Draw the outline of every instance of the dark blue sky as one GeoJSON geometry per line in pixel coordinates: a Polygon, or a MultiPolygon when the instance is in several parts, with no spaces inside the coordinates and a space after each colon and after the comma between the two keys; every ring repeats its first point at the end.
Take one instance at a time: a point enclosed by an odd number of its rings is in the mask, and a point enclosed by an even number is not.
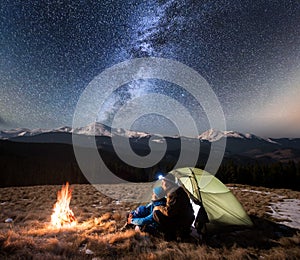
{"type": "MultiPolygon", "coordinates": [[[[21,127],[34,128],[51,128],[71,124],[75,106],[80,96],[91,80],[106,68],[125,60],[140,57],[159,57],[175,59],[195,69],[207,80],[219,99],[225,114],[228,129],[268,136],[300,136],[300,106],[298,100],[300,96],[300,1],[245,1],[241,0],[185,1],[131,1],[26,1],[2,1],[0,7],[0,80],[0,129],[21,127]]],[[[187,94],[184,101],[182,91],[164,85],[145,88],[143,84],[135,84],[122,89],[107,101],[105,116],[116,111],[120,105],[132,98],[151,92],[165,93],[185,104],[192,111],[194,118],[203,117],[187,94]]]]}

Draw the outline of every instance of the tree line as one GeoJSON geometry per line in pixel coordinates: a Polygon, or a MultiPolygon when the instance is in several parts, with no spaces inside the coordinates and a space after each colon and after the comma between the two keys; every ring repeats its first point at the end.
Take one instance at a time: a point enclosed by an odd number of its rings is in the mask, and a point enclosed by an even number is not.
{"type": "Polygon", "coordinates": [[[296,163],[294,161],[290,161],[286,163],[279,162],[275,162],[267,164],[256,162],[251,164],[241,165],[243,164],[238,164],[231,160],[228,162],[221,165],[216,175],[223,183],[233,183],[246,184],[256,186],[261,186],[273,188],[286,188],[296,190],[300,190],[300,162],[296,163]]]}
{"type": "MultiPolygon", "coordinates": [[[[0,151],[0,187],[17,186],[61,184],[66,182],[82,184],[88,182],[78,165],[75,158],[72,146],[61,144],[36,144],[34,145],[3,142],[0,151]]],[[[300,190],[300,162],[289,161],[288,163],[275,162],[266,164],[258,161],[246,164],[239,163],[233,160],[225,160],[221,165],[216,175],[223,183],[236,183],[275,188],[287,188],[296,190],[300,190]]],[[[153,181],[157,179],[156,173],[158,170],[167,172],[173,169],[176,164],[176,159],[172,160],[168,157],[163,158],[161,162],[153,167],[145,168],[138,168],[130,166],[123,162],[113,153],[100,152],[101,156],[110,170],[119,177],[128,181],[137,182],[142,182],[153,181]]],[[[204,161],[200,159],[197,167],[203,169],[204,161]]],[[[100,170],[95,169],[96,173],[101,174],[100,170]]]]}

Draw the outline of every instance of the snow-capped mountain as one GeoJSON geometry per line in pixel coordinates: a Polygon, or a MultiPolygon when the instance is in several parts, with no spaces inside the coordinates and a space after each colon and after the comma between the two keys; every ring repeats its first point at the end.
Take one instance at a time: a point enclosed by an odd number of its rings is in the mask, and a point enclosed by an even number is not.
{"type": "Polygon", "coordinates": [[[38,135],[46,133],[72,133],[73,131],[74,130],[70,127],[66,126],[62,127],[61,127],[53,129],[39,129],[41,128],[31,130],[26,128],[19,128],[8,130],[4,130],[0,131],[0,139],[9,139],[21,137],[32,136],[38,135]]]}
{"type": "Polygon", "coordinates": [[[214,129],[210,129],[200,134],[197,138],[200,140],[205,140],[210,142],[214,142],[219,140],[223,138],[229,138],[246,139],[251,140],[255,139],[259,140],[263,140],[267,142],[274,143],[278,143],[270,138],[264,138],[257,136],[253,134],[247,133],[244,134],[239,132],[233,131],[222,131],[214,129]]]}
{"type": "Polygon", "coordinates": [[[122,136],[130,138],[137,138],[150,137],[150,134],[143,132],[136,131],[126,130],[122,128],[112,128],[101,123],[97,122],[87,125],[87,126],[76,129],[74,129],[74,133],[83,135],[102,136],[107,136],[111,137],[114,135],[122,136]]]}
{"type": "MultiPolygon", "coordinates": [[[[138,131],[134,131],[121,128],[112,128],[99,122],[95,122],[83,127],[72,129],[71,127],[65,126],[53,129],[40,129],[40,128],[31,130],[26,128],[18,128],[10,130],[6,130],[0,131],[0,140],[9,140],[25,142],[44,142],[48,143],[57,140],[61,143],[71,143],[71,134],[76,134],[82,136],[95,136],[99,137],[103,136],[106,137],[119,136],[129,138],[148,138],[156,136],[162,139],[161,135],[152,134],[138,131]]],[[[222,131],[214,129],[210,129],[194,138],[204,142],[208,142],[210,143],[215,142],[223,138],[227,138],[227,146],[230,142],[234,141],[236,148],[236,144],[246,141],[251,147],[264,144],[271,145],[280,145],[284,146],[292,144],[292,147],[298,149],[298,138],[290,139],[286,138],[274,139],[261,137],[248,133],[244,134],[236,131],[222,131]]],[[[169,136],[169,138],[179,139],[179,136],[169,136]]]]}
{"type": "Polygon", "coordinates": [[[238,132],[232,131],[222,131],[214,129],[209,129],[198,136],[198,139],[205,140],[212,142],[220,140],[220,139],[226,137],[224,138],[230,137],[244,139],[250,139],[257,136],[255,136],[253,135],[248,133],[244,134],[238,132]]]}
{"type": "Polygon", "coordinates": [[[9,139],[19,137],[28,136],[32,136],[37,135],[43,133],[54,131],[56,130],[52,129],[54,130],[35,129],[31,130],[26,128],[15,128],[17,129],[6,130],[0,131],[0,138],[3,139],[9,139]]]}
{"type": "Polygon", "coordinates": [[[30,130],[25,128],[16,128],[18,129],[14,129],[8,130],[0,131],[0,138],[3,139],[7,139],[19,136],[23,136],[28,134],[29,132],[30,134],[30,130]]]}
{"type": "MultiPolygon", "coordinates": [[[[89,147],[91,138],[96,137],[97,148],[107,151],[112,152],[113,148],[111,137],[115,136],[123,138],[129,138],[133,148],[141,154],[147,154],[149,151],[149,141],[159,144],[163,143],[167,144],[168,156],[172,156],[181,149],[181,138],[177,136],[164,136],[135,131],[127,130],[120,128],[112,128],[103,124],[96,122],[80,128],[74,129],[70,127],[62,127],[50,130],[40,129],[28,130],[30,129],[22,128],[4,131],[0,131],[0,142],[2,139],[2,145],[7,140],[19,143],[40,144],[59,144],[72,145],[73,141],[72,134],[76,134],[79,137],[80,143],[83,147],[89,147]]],[[[254,160],[275,161],[279,161],[286,162],[290,160],[300,161],[300,138],[280,138],[278,139],[264,138],[251,134],[245,134],[233,131],[222,131],[210,129],[193,138],[184,137],[184,140],[189,141],[191,145],[188,148],[190,153],[193,149],[193,146],[200,142],[202,155],[210,152],[211,143],[216,142],[226,137],[226,143],[225,154],[226,158],[233,158],[242,161],[254,160]]]]}
{"type": "Polygon", "coordinates": [[[0,139],[5,140],[15,139],[21,140],[22,137],[30,137],[39,135],[43,134],[66,133],[88,136],[102,136],[111,137],[115,135],[122,136],[130,138],[141,138],[150,137],[152,134],[137,131],[127,130],[120,128],[112,128],[103,124],[98,122],[94,122],[84,127],[73,129],[71,127],[65,126],[53,129],[48,130],[44,129],[35,129],[31,130],[26,128],[19,128],[7,130],[0,131],[0,139]]]}
{"type": "Polygon", "coordinates": [[[100,123],[96,122],[95,122],[83,127],[77,128],[73,130],[74,135],[75,134],[93,136],[107,136],[111,137],[112,135],[112,130],[110,127],[100,123]]]}

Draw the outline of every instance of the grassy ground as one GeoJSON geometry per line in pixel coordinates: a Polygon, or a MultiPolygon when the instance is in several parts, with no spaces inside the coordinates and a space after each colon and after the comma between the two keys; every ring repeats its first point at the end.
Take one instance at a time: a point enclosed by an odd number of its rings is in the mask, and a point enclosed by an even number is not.
{"type": "MultiPolygon", "coordinates": [[[[110,198],[97,190],[92,185],[73,185],[73,194],[71,202],[71,207],[78,220],[77,226],[73,228],[57,229],[49,224],[53,206],[56,201],[56,195],[61,186],[44,186],[9,188],[0,188],[0,259],[95,259],[216,259],[300,259],[300,231],[277,223],[278,220],[269,215],[270,209],[268,205],[272,202],[277,202],[286,198],[300,199],[300,193],[289,190],[270,189],[237,185],[229,185],[233,192],[239,200],[255,224],[253,228],[243,229],[232,228],[212,231],[208,233],[205,239],[198,244],[194,241],[186,242],[166,242],[161,238],[152,236],[132,230],[121,232],[120,227],[124,224],[126,213],[137,205],[134,203],[124,202],[110,198]],[[14,220],[13,224],[5,223],[6,218],[10,218],[14,220]]],[[[110,190],[121,197],[125,193],[136,193],[141,192],[143,188],[137,189],[131,187],[132,191],[125,185],[120,185],[110,190]]]]}

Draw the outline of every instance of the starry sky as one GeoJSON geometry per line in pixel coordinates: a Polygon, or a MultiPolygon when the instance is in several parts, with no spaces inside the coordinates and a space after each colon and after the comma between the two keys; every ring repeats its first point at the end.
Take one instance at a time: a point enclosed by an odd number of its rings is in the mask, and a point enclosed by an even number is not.
{"type": "MultiPolygon", "coordinates": [[[[191,67],[207,80],[220,102],[225,115],[227,129],[271,137],[300,137],[300,2],[296,0],[256,0],[252,1],[236,0],[212,0],[208,1],[194,0],[146,0],[71,1],[45,0],[11,1],[5,0],[0,5],[0,130],[21,127],[32,128],[53,128],[72,125],[73,114],[80,95],[94,78],[105,69],[125,60],[143,57],[159,57],[177,60],[191,67]]],[[[159,93],[167,95],[183,104],[191,113],[198,125],[199,132],[204,131],[208,128],[206,116],[201,107],[191,96],[178,86],[156,80],[139,80],[121,87],[111,95],[99,113],[98,120],[109,125],[117,110],[129,100],[150,93],[159,93]]],[[[171,129],[170,123],[165,119],[152,115],[152,120],[142,119],[132,128],[143,129],[145,122],[155,122],[156,127],[171,129]]]]}

